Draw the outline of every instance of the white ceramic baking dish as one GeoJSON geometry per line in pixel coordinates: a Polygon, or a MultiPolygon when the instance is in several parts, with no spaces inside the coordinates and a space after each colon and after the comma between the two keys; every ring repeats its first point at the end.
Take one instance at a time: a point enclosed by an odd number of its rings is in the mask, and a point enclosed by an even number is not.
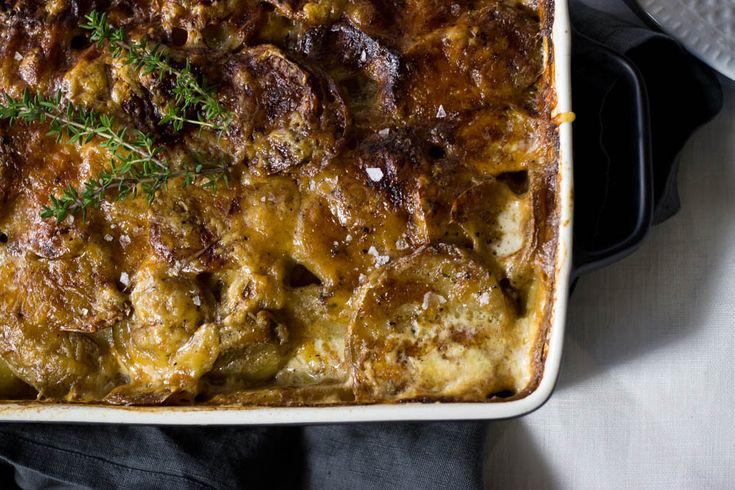
{"type": "MultiPolygon", "coordinates": [[[[278,424],[331,423],[381,421],[477,420],[503,419],[527,414],[543,405],[554,389],[561,361],[571,267],[572,237],[572,130],[570,121],[559,126],[560,156],[560,170],[558,176],[558,195],[560,210],[555,284],[547,353],[542,379],[536,390],[524,398],[507,402],[479,403],[415,403],[356,406],[310,407],[247,407],[241,408],[219,407],[127,407],[100,405],[83,405],[30,402],[0,404],[0,421],[74,422],[97,423],[195,425],[278,424]]],[[[571,29],[567,0],[552,1],[554,5],[553,10],[552,46],[557,106],[555,112],[559,114],[571,112],[571,29]]]]}

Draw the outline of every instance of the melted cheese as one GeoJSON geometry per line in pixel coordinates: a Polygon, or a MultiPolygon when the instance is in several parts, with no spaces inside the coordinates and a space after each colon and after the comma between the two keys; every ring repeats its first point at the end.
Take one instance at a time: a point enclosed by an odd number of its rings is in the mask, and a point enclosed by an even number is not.
{"type": "Polygon", "coordinates": [[[99,209],[58,224],[38,217],[49,195],[93,177],[109,165],[110,155],[97,138],[77,147],[47,138],[48,125],[0,122],[0,376],[0,391],[7,397],[25,396],[33,388],[39,397],[55,400],[140,404],[205,402],[279,405],[444,400],[484,401],[501,392],[522,396],[538,381],[553,260],[556,156],[540,2],[503,0],[473,2],[338,0],[307,1],[137,2],[134,17],[118,7],[109,11],[111,22],[124,25],[132,39],[144,36],[177,48],[172,54],[180,62],[185,55],[208,80],[234,117],[231,127],[220,136],[188,126],[180,135],[158,122],[173,99],[165,82],[137,71],[99,48],[79,46],[79,12],[67,2],[47,2],[45,7],[19,0],[25,7],[0,11],[0,91],[16,96],[25,88],[47,94],[61,89],[64,101],[103,112],[154,137],[175,169],[183,165],[187,153],[228,161],[230,182],[215,192],[173,181],[149,205],[142,195],[117,201],[112,194],[99,209]]]}

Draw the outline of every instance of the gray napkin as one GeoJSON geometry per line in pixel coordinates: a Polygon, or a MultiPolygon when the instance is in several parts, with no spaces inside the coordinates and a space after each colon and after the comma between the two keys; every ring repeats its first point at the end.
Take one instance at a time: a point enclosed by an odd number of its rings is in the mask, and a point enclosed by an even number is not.
{"type": "Polygon", "coordinates": [[[6,483],[1,488],[11,488],[14,466],[16,484],[22,488],[45,489],[79,488],[192,489],[278,489],[282,488],[416,489],[427,488],[464,489],[481,487],[481,455],[485,434],[484,423],[433,423],[429,424],[366,424],[354,425],[268,428],[212,427],[205,428],[139,427],[30,424],[6,425],[0,428],[0,458],[7,463],[0,475],[6,483]]]}

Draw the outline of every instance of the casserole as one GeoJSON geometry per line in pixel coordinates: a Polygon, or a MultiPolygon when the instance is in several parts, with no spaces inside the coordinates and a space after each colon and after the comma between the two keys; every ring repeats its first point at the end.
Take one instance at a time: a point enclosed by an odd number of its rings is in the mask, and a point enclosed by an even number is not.
{"type": "MultiPolygon", "coordinates": [[[[569,110],[569,29],[567,12],[562,4],[554,4],[553,47],[545,50],[553,64],[557,105],[555,113],[559,123],[558,135],[560,143],[559,166],[553,187],[555,218],[559,228],[550,232],[557,237],[555,257],[549,284],[548,328],[542,329],[542,348],[537,355],[537,387],[524,397],[500,403],[478,403],[414,404],[388,405],[269,408],[217,406],[167,407],[124,409],[86,405],[57,405],[38,403],[8,404],[3,411],[9,420],[16,413],[33,418],[32,413],[41,414],[37,420],[52,414],[55,420],[102,421],[108,415],[110,420],[133,421],[125,418],[127,413],[142,423],[204,423],[207,416],[210,423],[263,423],[339,421],[356,420],[415,419],[495,418],[517,415],[540,405],[551,392],[559,364],[564,313],[570,266],[571,228],[571,173],[570,130],[566,114],[569,110]],[[216,418],[205,415],[217,412],[216,418]]],[[[77,205],[76,196],[71,194],[65,207],[54,200],[56,211],[48,210],[49,215],[66,220],[68,207],[77,205]]],[[[256,60],[275,56],[272,52],[260,51],[253,55],[256,60]]],[[[452,256],[453,252],[435,248],[430,253],[443,256],[452,256]]],[[[119,281],[126,287],[130,279],[124,272],[119,281]]],[[[145,289],[136,301],[146,305],[145,289]]],[[[380,181],[382,172],[378,175],[369,175],[373,181],[380,181]]],[[[446,117],[441,105],[436,117],[446,117]]],[[[382,260],[372,246],[370,255],[382,260]]],[[[83,332],[87,325],[81,324],[73,328],[83,332]]],[[[170,251],[174,247],[168,243],[160,247],[170,251]]],[[[464,264],[461,253],[456,260],[464,264]]],[[[380,169],[367,168],[375,172],[380,169]]],[[[102,322],[113,321],[103,318],[102,322]]],[[[426,251],[416,251],[425,255],[426,251]]]]}

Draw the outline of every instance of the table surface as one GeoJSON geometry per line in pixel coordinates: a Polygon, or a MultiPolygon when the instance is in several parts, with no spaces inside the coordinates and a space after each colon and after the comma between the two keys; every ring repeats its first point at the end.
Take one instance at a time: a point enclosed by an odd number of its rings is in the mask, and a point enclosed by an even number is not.
{"type": "MultiPolygon", "coordinates": [[[[525,418],[490,424],[486,470],[489,487],[508,489],[626,489],[733,488],[735,484],[735,250],[735,83],[724,79],[725,107],[717,119],[699,131],[683,151],[680,178],[682,210],[675,218],[654,229],[642,249],[623,262],[581,279],[570,304],[564,359],[556,392],[545,406],[525,418]]],[[[625,16],[631,15],[621,0],[585,0],[589,4],[625,16]]]]}

